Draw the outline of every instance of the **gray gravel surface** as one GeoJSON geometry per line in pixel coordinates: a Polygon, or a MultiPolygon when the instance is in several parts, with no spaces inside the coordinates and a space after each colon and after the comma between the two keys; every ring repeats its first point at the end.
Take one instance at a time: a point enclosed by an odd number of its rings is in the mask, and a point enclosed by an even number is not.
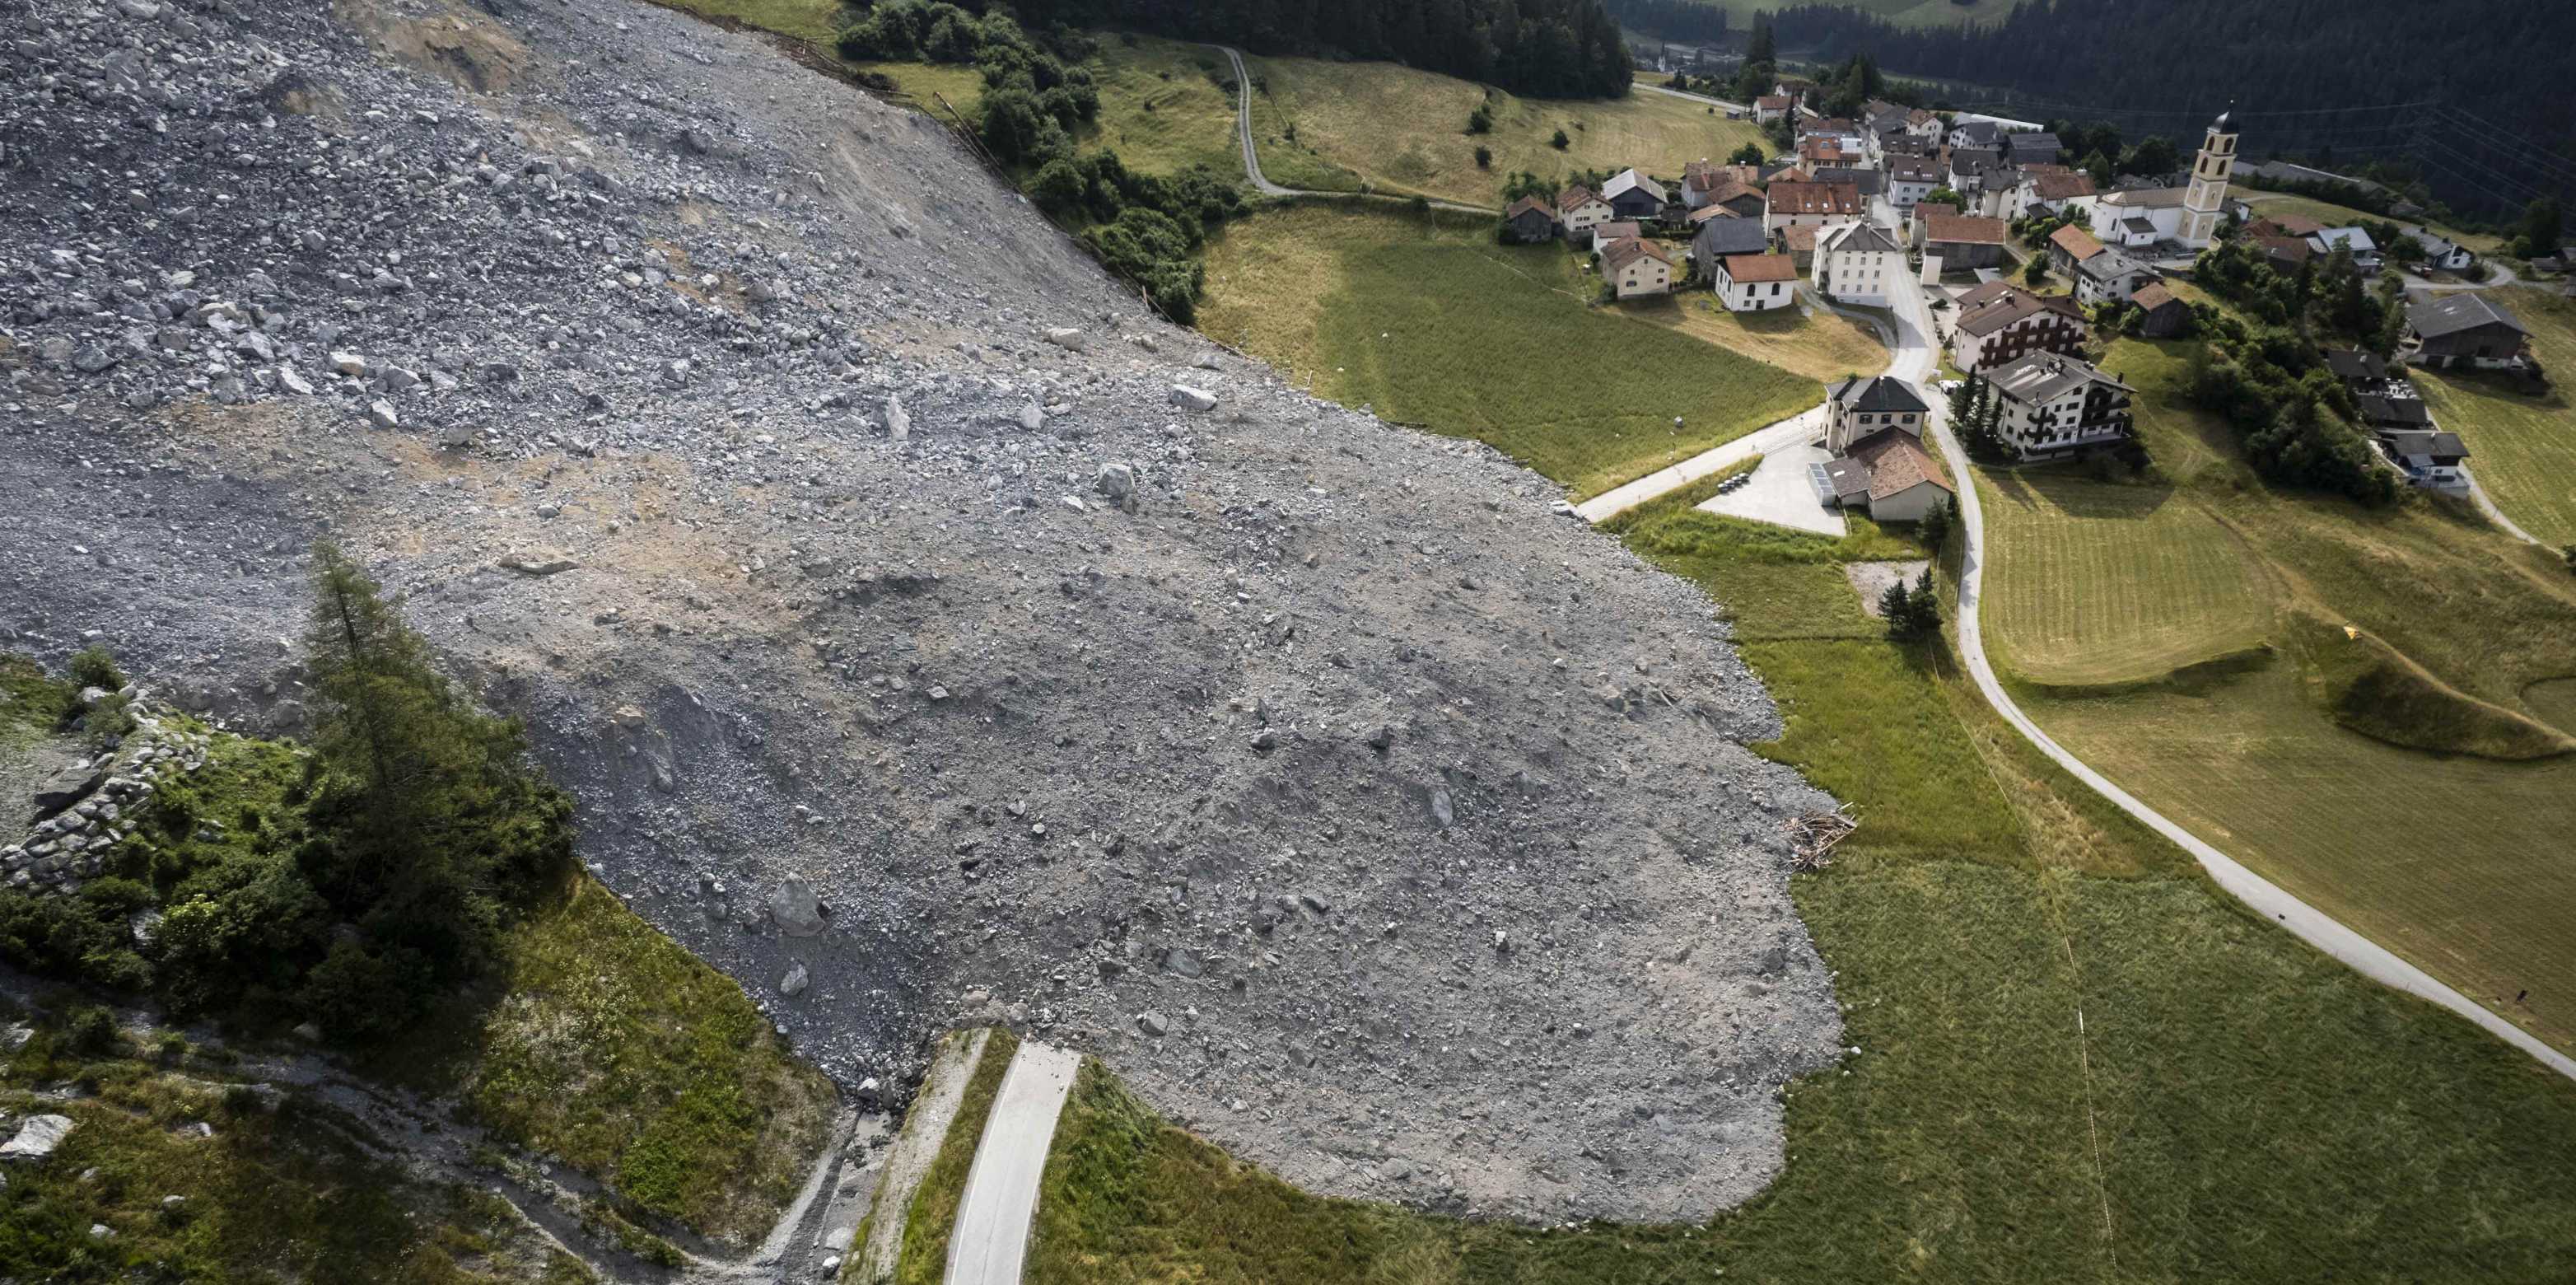
{"type": "Polygon", "coordinates": [[[1776,733],[1776,713],[1697,591],[1546,508],[1556,489],[1479,446],[1385,427],[1154,319],[930,121],[790,62],[762,40],[616,0],[489,4],[15,0],[0,13],[0,644],[58,660],[95,636],[174,699],[241,724],[292,731],[305,716],[295,652],[310,540],[326,533],[364,556],[484,699],[527,720],[543,762],[581,797],[582,856],[642,913],[746,984],[804,1050],[855,1090],[912,1083],[939,1028],[995,1019],[1102,1056],[1165,1113],[1310,1188],[1499,1218],[1695,1218],[1754,1193],[1782,1162],[1778,1086],[1839,1052],[1832,990],[1788,899],[1783,821],[1829,801],[1740,745],[1776,733]]]}

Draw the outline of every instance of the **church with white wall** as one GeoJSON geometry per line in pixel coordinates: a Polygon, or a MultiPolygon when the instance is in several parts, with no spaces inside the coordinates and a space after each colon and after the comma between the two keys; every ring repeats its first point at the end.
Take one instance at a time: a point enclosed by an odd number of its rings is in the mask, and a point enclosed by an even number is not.
{"type": "Polygon", "coordinates": [[[2237,156],[2237,140],[2231,112],[2221,114],[2208,128],[2202,148],[2196,155],[2190,181],[2185,187],[2141,189],[2104,193],[2093,202],[2090,218],[2094,235],[2106,244],[2126,248],[2146,247],[2159,242],[2173,242],[2195,251],[2206,247],[2215,238],[2237,156]]]}

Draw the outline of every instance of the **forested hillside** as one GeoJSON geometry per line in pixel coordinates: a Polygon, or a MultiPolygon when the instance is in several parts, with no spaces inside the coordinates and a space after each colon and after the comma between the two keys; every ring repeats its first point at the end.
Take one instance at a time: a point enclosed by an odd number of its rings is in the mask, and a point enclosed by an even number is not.
{"type": "Polygon", "coordinates": [[[1332,54],[1400,61],[1415,67],[1502,86],[1519,94],[1546,97],[1608,97],[1627,93],[1631,68],[1615,24],[1597,0],[1428,0],[1391,4],[1378,0],[1021,0],[1015,8],[1033,28],[1059,21],[1079,26],[1110,26],[1235,43],[1259,53],[1332,54]]]}
{"type": "Polygon", "coordinates": [[[2517,0],[2269,0],[2162,0],[2154,5],[2095,0],[2032,0],[1979,27],[1900,27],[1850,6],[1809,4],[1779,10],[1774,26],[1783,51],[1837,58],[1864,51],[1905,74],[1963,81],[2076,105],[2123,109],[2215,112],[2233,100],[2250,119],[2246,147],[2254,155],[2273,147],[2313,152],[2321,143],[2354,158],[2403,151],[2421,163],[2434,188],[2455,206],[2478,206],[2482,195],[2513,208],[2545,188],[2562,190],[2576,167],[2536,165],[2514,155],[2512,136],[2556,153],[2576,153],[2576,90],[2565,73],[2570,45],[2576,42],[2576,6],[2517,0]],[[2410,103],[2430,99],[2482,118],[2487,127],[2441,110],[2356,119],[2338,134],[2333,115],[2272,120],[2277,137],[2261,138],[2267,113],[2410,103]]]}

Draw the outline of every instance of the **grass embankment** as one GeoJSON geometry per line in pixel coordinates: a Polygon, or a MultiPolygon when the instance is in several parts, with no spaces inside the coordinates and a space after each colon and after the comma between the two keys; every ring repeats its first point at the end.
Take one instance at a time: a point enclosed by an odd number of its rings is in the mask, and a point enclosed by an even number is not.
{"type": "Polygon", "coordinates": [[[462,1007],[389,1058],[424,1068],[434,1084],[452,1086],[499,1140],[559,1159],[599,1178],[624,1202],[730,1245],[747,1246],[768,1230],[804,1180],[835,1109],[835,1091],[818,1070],[795,1060],[741,988],[647,924],[587,875],[575,874],[508,935],[500,993],[462,1007]]]}
{"type": "Polygon", "coordinates": [[[76,1124],[51,1158],[12,1165],[0,1204],[0,1275],[19,1280],[376,1281],[418,1285],[476,1285],[503,1282],[579,1285],[595,1280],[589,1270],[527,1230],[504,1201],[470,1189],[425,1183],[374,1154],[379,1141],[336,1112],[295,1092],[245,1086],[174,1032],[118,1032],[103,1010],[74,1010],[68,1020],[46,1017],[0,1067],[0,1106],[12,1119],[0,1131],[13,1134],[27,1115],[60,1114],[76,1124]]]}
{"type": "Polygon", "coordinates": [[[2535,394],[2525,382],[2493,376],[2417,370],[2412,376],[2437,424],[2460,435],[2471,453],[2470,468],[2499,509],[2538,540],[2555,549],[2576,543],[2576,406],[2565,391],[2568,379],[2576,379],[2576,301],[2550,291],[2514,286],[2491,296],[2531,329],[2535,355],[2556,381],[2546,392],[2535,394]]]}
{"type": "Polygon", "coordinates": [[[908,1210],[893,1285],[935,1285],[945,1277],[951,1235],[968,1176],[988,1118],[1019,1041],[1010,1029],[997,1026],[992,1030],[937,1156],[924,1173],[908,1210]]]}
{"type": "Polygon", "coordinates": [[[2035,472],[1980,479],[1995,536],[1986,622],[1997,655],[2035,680],[2134,682],[2130,690],[2028,687],[2025,704],[2051,734],[2133,793],[2285,887],[2562,1048],[2576,1042],[2576,872],[2556,857],[2576,822],[2576,757],[2563,752],[2576,723],[2554,684],[2576,675],[2576,583],[2551,554],[2508,540],[2452,501],[2417,501],[2379,513],[2319,495],[2272,493],[2253,480],[2224,429],[2180,400],[2181,346],[2117,342],[2105,362],[2137,387],[2141,438],[2175,484],[2121,488],[2035,472]],[[2186,670],[2190,659],[2242,649],[2250,626],[2271,646],[2268,660],[2186,670]],[[2160,640],[2176,672],[2149,673],[2161,654],[2137,649],[2141,638],[2160,640]],[[2061,656],[2103,672],[2069,677],[2045,664],[2061,656]]]}
{"type": "MultiPolygon", "coordinates": [[[[648,925],[584,873],[567,869],[550,892],[503,930],[489,983],[434,1008],[431,1019],[391,1042],[354,1049],[356,1061],[380,1080],[458,1099],[497,1142],[558,1160],[602,1181],[612,1199],[607,1214],[631,1221],[664,1219],[732,1246],[755,1241],[795,1195],[835,1110],[836,1091],[818,1071],[794,1060],[742,988],[648,925]]],[[[116,868],[191,896],[292,857],[310,837],[305,753],[289,744],[217,732],[165,715],[165,727],[207,739],[203,768],[163,780],[152,807],[117,854],[116,868]]],[[[11,698],[0,706],[0,729],[30,727],[30,713],[61,708],[65,687],[22,658],[0,657],[0,678],[11,698]]],[[[177,960],[154,955],[156,967],[176,970],[177,960]]]]}
{"type": "Polygon", "coordinates": [[[1749,121],[1732,121],[1705,105],[1659,94],[1637,93],[1615,100],[1527,100],[1474,82],[1386,63],[1341,63],[1289,58],[1248,59],[1256,87],[1256,144],[1272,180],[1288,183],[1273,162],[1321,163],[1348,171],[1375,189],[1501,208],[1501,183],[1514,170],[1555,178],[1583,168],[1614,172],[1632,166],[1676,182],[1686,161],[1722,160],[1746,142],[1764,142],[1760,130],[1749,121]],[[1466,133],[1470,113],[1490,104],[1494,123],[1486,134],[1466,133]],[[1474,154],[1481,145],[1491,152],[1490,167],[1478,167],[1474,154]],[[1561,151],[1550,140],[1561,129],[1570,140],[1561,151]]]}
{"type": "Polygon", "coordinates": [[[1033,1281],[1645,1282],[1714,1279],[1751,1282],[2310,1280],[2514,1281],[2551,1275],[2576,1249],[2576,1090],[2452,1015],[2363,981],[2216,894],[2178,852],[2061,775],[1983,707],[1945,651],[1898,649],[1865,619],[1840,564],[1903,555],[1902,541],[1869,528],[1838,542],[1715,518],[1666,500],[1620,520],[1632,545],[1725,602],[1750,659],[1785,709],[1787,735],[1764,749],[1850,800],[1863,822],[1828,870],[1792,880],[1798,906],[1832,969],[1856,1059],[1791,1087],[1785,1174],[1756,1200],[1701,1227],[1590,1227],[1561,1233],[1452,1222],[1301,1194],[1150,1117],[1095,1070],[1080,1081],[1057,1137],[1030,1270],[1033,1281]]]}
{"type": "Polygon", "coordinates": [[[1615,307],[1594,307],[1573,259],[1563,248],[1497,246],[1488,220],[1307,204],[1260,213],[1211,236],[1201,330],[1276,364],[1316,394],[1449,435],[1481,439],[1527,462],[1580,499],[1732,439],[1813,404],[1816,384],[1659,326],[1637,324],[1615,307]]]}

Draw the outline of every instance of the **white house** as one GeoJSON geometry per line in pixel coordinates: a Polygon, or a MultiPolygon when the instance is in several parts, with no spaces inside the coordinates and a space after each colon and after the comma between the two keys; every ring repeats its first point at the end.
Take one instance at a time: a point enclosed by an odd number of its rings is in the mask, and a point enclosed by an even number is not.
{"type": "Polygon", "coordinates": [[[2406,234],[2427,253],[2427,266],[2441,271],[2462,272],[2476,264],[2476,255],[2465,247],[2437,234],[2417,228],[2406,234]]]}
{"type": "Polygon", "coordinates": [[[2134,389],[2073,355],[2036,351],[1988,370],[1983,375],[2002,403],[1998,434],[2019,457],[2030,459],[2068,454],[2084,447],[2117,441],[2132,434],[2131,399],[2134,389]]]}
{"type": "Polygon", "coordinates": [[[1642,295],[1669,293],[1675,266],[1667,253],[1653,242],[1635,236],[1615,242],[1602,252],[1601,262],[1604,278],[1612,283],[1616,296],[1622,299],[1642,295]]]}
{"type": "Polygon", "coordinates": [[[1757,97],[1754,102],[1755,118],[1758,123],[1768,124],[1786,118],[1795,106],[1795,100],[1786,94],[1774,94],[1757,97]]]}
{"type": "Polygon", "coordinates": [[[1792,257],[1781,254],[1747,254],[1718,257],[1711,266],[1712,289],[1725,307],[1732,312],[1759,311],[1791,306],[1795,302],[1794,287],[1798,275],[1792,257]]]}
{"type": "Polygon", "coordinates": [[[2075,263],[2072,268],[2076,298],[2086,305],[2109,301],[2128,302],[2140,288],[2162,279],[2152,267],[2121,250],[2107,248],[2075,263]]]}
{"type": "Polygon", "coordinates": [[[1906,252],[1890,234],[1871,223],[1856,222],[1834,226],[1819,234],[1813,265],[1813,284],[1818,292],[1842,302],[1864,306],[1888,306],[1891,289],[1901,286],[1907,276],[1906,252]]]}
{"type": "Polygon", "coordinates": [[[2430,489],[2465,492],[2470,486],[2465,464],[2469,451],[2455,433],[2427,428],[2378,432],[2376,436],[2383,453],[2414,485],[2430,489]]]}
{"type": "Polygon", "coordinates": [[[2321,229],[2306,238],[2317,258],[2329,254],[2339,246],[2349,249],[2356,264],[2365,275],[2376,275],[2383,266],[2379,248],[2364,229],[2355,226],[2321,229]]]}
{"type": "Polygon", "coordinates": [[[1890,156],[1885,163],[1888,202],[1900,212],[1907,211],[1942,183],[1943,173],[1938,163],[1924,157],[1890,156]]]}
{"type": "Polygon", "coordinates": [[[1589,240],[1578,236],[1593,226],[1614,220],[1615,212],[1609,203],[1589,188],[1578,184],[1564,189],[1557,197],[1557,209],[1568,240],[1589,240]]]}
{"type": "Polygon", "coordinates": [[[1885,429],[1895,429],[1919,439],[1925,431],[1929,407],[1909,383],[1891,376],[1852,376],[1828,385],[1828,419],[1825,445],[1828,451],[1840,455],[1855,443],[1885,429]]]}

